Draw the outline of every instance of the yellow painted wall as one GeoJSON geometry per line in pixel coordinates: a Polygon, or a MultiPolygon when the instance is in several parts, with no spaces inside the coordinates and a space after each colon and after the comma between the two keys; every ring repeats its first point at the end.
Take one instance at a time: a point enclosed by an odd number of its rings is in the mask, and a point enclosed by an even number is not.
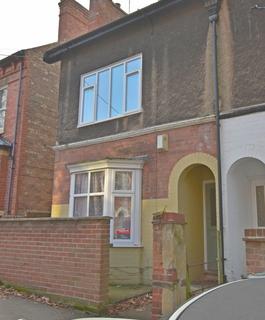
{"type": "Polygon", "coordinates": [[[68,217],[69,215],[69,205],[67,204],[63,204],[61,205],[52,205],[51,217],[54,218],[61,218],[68,217]]]}
{"type": "Polygon", "coordinates": [[[204,262],[204,232],[203,201],[203,182],[208,180],[214,180],[214,176],[208,168],[202,165],[192,165],[186,169],[180,177],[179,186],[179,210],[185,214],[187,224],[185,230],[185,234],[187,249],[187,262],[190,267],[190,274],[192,280],[201,278],[204,268],[203,264],[204,262]]]}
{"type": "MultiPolygon", "coordinates": [[[[169,199],[150,199],[142,201],[142,248],[111,248],[110,253],[110,267],[111,273],[110,278],[112,283],[141,283],[150,284],[152,277],[152,248],[153,242],[152,231],[152,224],[153,214],[164,210],[169,211],[183,213],[189,211],[195,216],[195,209],[200,193],[199,188],[194,185],[195,197],[192,201],[188,198],[188,192],[186,192],[180,191],[180,198],[183,201],[178,201],[179,187],[179,182],[182,177],[183,172],[189,167],[195,164],[200,164],[208,166],[215,175],[208,175],[210,171],[204,172],[201,177],[197,171],[194,177],[188,177],[185,188],[188,191],[188,184],[194,184],[196,177],[199,179],[213,180],[213,176],[217,177],[217,170],[216,159],[209,155],[201,153],[196,153],[186,156],[178,161],[172,171],[169,181],[169,199]],[[182,204],[186,202],[187,208],[182,204]]],[[[52,217],[67,217],[69,207],[67,203],[63,205],[52,205],[52,217]]],[[[201,258],[203,242],[199,245],[197,254],[195,248],[195,241],[191,240],[192,256],[201,258]]],[[[190,233],[197,232],[197,238],[201,240],[201,235],[196,231],[201,228],[192,227],[190,233]]],[[[202,216],[200,211],[197,216],[197,220],[202,216]]]]}

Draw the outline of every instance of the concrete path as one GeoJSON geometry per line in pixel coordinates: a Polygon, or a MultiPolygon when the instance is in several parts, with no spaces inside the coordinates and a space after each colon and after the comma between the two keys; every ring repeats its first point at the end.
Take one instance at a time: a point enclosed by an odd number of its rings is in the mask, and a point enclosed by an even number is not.
{"type": "Polygon", "coordinates": [[[84,313],[69,309],[55,308],[44,304],[38,303],[32,301],[17,297],[10,297],[6,298],[0,299],[0,320],[46,320],[73,320],[71,319],[86,317],[84,313]]]}
{"type": "Polygon", "coordinates": [[[145,307],[143,310],[132,309],[119,313],[119,315],[117,316],[129,319],[146,320],[150,320],[151,318],[151,313],[152,305],[150,304],[146,306],[145,307]]]}

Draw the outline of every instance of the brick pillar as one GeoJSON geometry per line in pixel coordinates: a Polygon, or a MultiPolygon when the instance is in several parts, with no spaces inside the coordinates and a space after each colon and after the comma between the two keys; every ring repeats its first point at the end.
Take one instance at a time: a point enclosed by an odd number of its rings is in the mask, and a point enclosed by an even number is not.
{"type": "Polygon", "coordinates": [[[165,317],[166,318],[174,312],[176,308],[186,300],[186,248],[184,236],[184,230],[185,220],[184,215],[175,213],[164,212],[164,213],[155,214],[153,220],[153,295],[152,316],[152,320],[157,320],[165,317]]]}
{"type": "Polygon", "coordinates": [[[5,202],[7,190],[8,186],[7,187],[8,177],[8,169],[9,155],[9,151],[7,150],[0,150],[0,216],[4,214],[5,206],[5,202]]]}
{"type": "Polygon", "coordinates": [[[245,232],[245,237],[242,239],[245,241],[246,249],[246,260],[247,274],[250,274],[265,273],[265,228],[260,228],[256,229],[246,229],[245,232]]]}

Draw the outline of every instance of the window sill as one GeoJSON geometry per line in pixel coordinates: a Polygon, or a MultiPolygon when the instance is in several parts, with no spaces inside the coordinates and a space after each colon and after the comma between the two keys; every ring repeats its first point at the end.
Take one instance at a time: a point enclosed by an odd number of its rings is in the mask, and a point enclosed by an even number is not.
{"type": "Polygon", "coordinates": [[[140,109],[129,113],[124,114],[120,116],[114,117],[107,119],[106,119],[99,121],[92,122],[86,123],[82,124],[84,123],[79,123],[77,126],[77,128],[81,128],[89,126],[96,125],[102,123],[108,122],[114,120],[126,117],[133,115],[135,115],[141,113],[142,113],[143,109],[141,107],[140,109]]]}
{"type": "Polygon", "coordinates": [[[138,249],[145,247],[142,245],[137,245],[131,244],[125,243],[127,244],[120,244],[122,243],[118,244],[117,243],[115,244],[110,244],[110,247],[113,248],[129,248],[127,249],[132,248],[130,249],[137,248],[135,249],[139,248],[138,249]]]}

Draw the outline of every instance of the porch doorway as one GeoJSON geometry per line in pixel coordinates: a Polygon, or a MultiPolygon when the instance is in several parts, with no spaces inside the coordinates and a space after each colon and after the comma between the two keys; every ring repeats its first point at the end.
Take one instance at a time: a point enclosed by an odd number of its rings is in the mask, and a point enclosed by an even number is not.
{"type": "Polygon", "coordinates": [[[244,236],[244,230],[254,228],[265,227],[265,164],[261,161],[257,159],[248,157],[250,158],[243,158],[235,162],[228,171],[227,178],[227,226],[228,232],[225,239],[225,246],[226,252],[229,252],[226,270],[229,280],[236,280],[246,275],[246,264],[244,236]]]}
{"type": "Polygon", "coordinates": [[[213,282],[218,281],[217,276],[217,220],[216,203],[215,180],[214,175],[210,169],[206,166],[201,164],[195,164],[186,168],[182,173],[179,179],[178,197],[179,199],[179,211],[185,215],[186,223],[185,234],[187,250],[187,265],[190,281],[193,283],[201,283],[208,280],[209,273],[213,282]]]}

